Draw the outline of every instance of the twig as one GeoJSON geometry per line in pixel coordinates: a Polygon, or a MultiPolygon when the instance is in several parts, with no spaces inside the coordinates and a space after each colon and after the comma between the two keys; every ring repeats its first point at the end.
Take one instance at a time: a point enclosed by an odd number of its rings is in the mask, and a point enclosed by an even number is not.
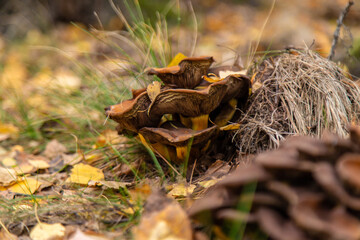
{"type": "Polygon", "coordinates": [[[351,6],[355,3],[354,2],[353,0],[350,0],[345,8],[340,15],[337,21],[337,26],[333,36],[333,38],[330,55],[328,57],[329,61],[330,59],[331,61],[334,56],[335,52],[335,48],[337,44],[339,36],[341,26],[343,25],[344,18],[345,18],[349,11],[351,6]]]}

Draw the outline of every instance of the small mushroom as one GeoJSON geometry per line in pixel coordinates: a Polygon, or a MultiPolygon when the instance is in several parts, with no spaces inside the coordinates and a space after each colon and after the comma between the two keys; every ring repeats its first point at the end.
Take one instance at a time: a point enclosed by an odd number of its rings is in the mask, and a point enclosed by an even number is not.
{"type": "MultiPolygon", "coordinates": [[[[357,210],[360,210],[360,198],[353,197],[349,195],[340,183],[338,179],[332,166],[327,162],[322,162],[317,164],[316,164],[313,170],[313,175],[315,179],[322,188],[330,195],[338,199],[342,203],[350,208],[357,210]]],[[[357,176],[360,173],[355,171],[357,176]]]]}
{"type": "Polygon", "coordinates": [[[135,92],[137,93],[132,92],[135,98],[121,102],[121,103],[114,105],[105,108],[106,116],[120,124],[117,129],[120,133],[123,130],[134,132],[138,132],[139,129],[146,126],[157,126],[162,116],[155,116],[150,118],[147,114],[147,109],[151,102],[144,89],[142,93],[135,92]]]}
{"type": "Polygon", "coordinates": [[[139,132],[144,138],[152,144],[155,143],[160,143],[166,145],[175,146],[178,160],[183,161],[186,157],[191,146],[188,145],[195,145],[205,143],[216,133],[217,129],[216,125],[203,130],[195,131],[191,129],[186,128],[175,122],[165,122],[162,126],[158,128],[148,127],[143,127],[139,132]]]}
{"type": "Polygon", "coordinates": [[[234,98],[239,100],[239,102],[244,103],[246,102],[248,98],[250,93],[251,83],[250,78],[245,75],[239,74],[233,74],[228,76],[222,80],[226,82],[227,89],[225,94],[222,100],[222,103],[225,103],[229,101],[234,98]]]}
{"type": "Polygon", "coordinates": [[[217,107],[226,93],[227,88],[225,80],[210,85],[206,88],[201,90],[181,89],[172,89],[166,90],[158,94],[148,108],[149,117],[157,119],[165,114],[179,114],[185,117],[190,117],[194,130],[201,130],[207,128],[209,113],[217,107]]]}
{"type": "Polygon", "coordinates": [[[300,199],[298,203],[290,208],[290,216],[300,228],[322,239],[338,239],[336,240],[345,239],[359,239],[360,235],[360,224],[359,220],[348,213],[346,211],[343,207],[328,209],[324,203],[325,196],[321,194],[308,192],[310,193],[302,193],[299,197],[300,199]]]}
{"type": "Polygon", "coordinates": [[[304,233],[290,220],[282,216],[274,210],[268,208],[262,207],[256,213],[257,219],[259,223],[261,229],[271,237],[271,239],[282,240],[304,240],[308,239],[304,233]]]}
{"type": "Polygon", "coordinates": [[[214,61],[213,57],[203,56],[205,57],[193,57],[185,58],[180,62],[178,66],[174,66],[163,68],[152,68],[146,71],[150,75],[157,75],[164,83],[169,85],[173,85],[177,87],[182,88],[192,89],[199,85],[202,80],[202,76],[206,74],[210,66],[214,61]]]}
{"type": "Polygon", "coordinates": [[[359,191],[360,189],[360,154],[346,154],[341,157],[337,163],[336,168],[337,172],[342,180],[348,184],[357,191],[359,191]]]}

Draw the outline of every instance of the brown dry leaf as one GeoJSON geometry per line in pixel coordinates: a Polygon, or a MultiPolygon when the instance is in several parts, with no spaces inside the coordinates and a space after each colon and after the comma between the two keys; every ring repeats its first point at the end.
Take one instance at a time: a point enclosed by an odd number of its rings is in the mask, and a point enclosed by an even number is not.
{"type": "Polygon", "coordinates": [[[55,139],[51,141],[46,145],[45,152],[44,150],[43,155],[50,159],[51,159],[66,152],[68,152],[67,151],[66,147],[55,139]]]}
{"type": "Polygon", "coordinates": [[[24,179],[19,181],[12,185],[7,188],[9,190],[12,192],[18,193],[21,194],[32,194],[36,191],[37,191],[41,184],[41,182],[36,179],[30,178],[24,178],[24,179]]]}
{"type": "Polygon", "coordinates": [[[188,186],[182,183],[178,183],[180,184],[175,184],[173,185],[173,189],[167,194],[174,197],[182,197],[187,196],[191,194],[193,194],[192,193],[196,187],[196,185],[192,184],[188,186]]]}
{"type": "Polygon", "coordinates": [[[61,240],[64,238],[65,234],[65,228],[62,224],[58,223],[55,224],[39,223],[31,230],[30,236],[32,240],[61,240]]]}
{"type": "Polygon", "coordinates": [[[19,129],[15,126],[11,124],[5,124],[0,122],[0,142],[5,140],[9,138],[13,138],[15,139],[17,138],[19,133],[19,129]]]}
{"type": "Polygon", "coordinates": [[[104,180],[104,175],[101,169],[96,168],[82,163],[78,163],[80,164],[75,165],[71,171],[70,177],[65,181],[68,182],[80,184],[87,185],[90,180],[97,181],[104,180]]]}
{"type": "Polygon", "coordinates": [[[15,182],[17,179],[17,177],[15,171],[12,169],[11,169],[0,167],[0,186],[8,186],[15,182]]]}
{"type": "Polygon", "coordinates": [[[174,201],[159,193],[153,193],[147,200],[145,206],[145,210],[143,215],[138,226],[133,228],[134,239],[141,240],[188,240],[192,240],[192,231],[190,222],[186,213],[181,207],[178,202],[174,201]]]}
{"type": "Polygon", "coordinates": [[[79,229],[78,229],[66,240],[109,240],[111,239],[105,236],[105,235],[93,232],[88,231],[84,232],[79,229]]]}
{"type": "Polygon", "coordinates": [[[103,186],[104,189],[108,188],[115,189],[124,188],[132,184],[133,183],[128,182],[124,182],[108,181],[103,180],[97,181],[91,180],[88,182],[88,186],[103,186]]]}
{"type": "Polygon", "coordinates": [[[157,81],[153,81],[153,83],[148,85],[146,90],[149,97],[151,101],[152,103],[156,97],[160,92],[161,88],[161,83],[157,81]]]}

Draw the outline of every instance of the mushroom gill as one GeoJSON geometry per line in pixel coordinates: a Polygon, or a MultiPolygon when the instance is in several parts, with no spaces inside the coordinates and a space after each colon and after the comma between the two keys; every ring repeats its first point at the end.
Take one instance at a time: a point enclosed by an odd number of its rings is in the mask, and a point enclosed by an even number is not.
{"type": "Polygon", "coordinates": [[[176,148],[177,160],[181,162],[181,161],[185,160],[187,154],[190,149],[189,145],[193,145],[192,146],[206,143],[217,131],[217,126],[215,125],[206,129],[197,131],[184,127],[180,124],[175,122],[165,122],[162,126],[158,128],[146,127],[140,129],[139,133],[151,144],[160,143],[166,146],[172,146],[176,148]]]}

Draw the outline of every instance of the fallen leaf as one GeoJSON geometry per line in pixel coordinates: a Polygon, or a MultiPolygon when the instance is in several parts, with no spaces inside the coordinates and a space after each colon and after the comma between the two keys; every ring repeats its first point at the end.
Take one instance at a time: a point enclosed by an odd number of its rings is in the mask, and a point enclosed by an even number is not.
{"type": "Polygon", "coordinates": [[[197,184],[205,188],[208,188],[214,185],[219,181],[221,180],[220,178],[218,179],[212,179],[198,182],[197,184]]]}
{"type": "Polygon", "coordinates": [[[65,234],[65,228],[62,224],[58,223],[55,224],[39,223],[31,230],[30,236],[32,240],[60,240],[64,238],[65,234]]]}
{"type": "Polygon", "coordinates": [[[95,149],[96,148],[102,147],[108,144],[112,144],[112,145],[116,144],[125,143],[128,141],[128,138],[119,135],[115,130],[108,129],[104,131],[103,131],[97,138],[95,145],[95,149]]]}
{"type": "Polygon", "coordinates": [[[12,169],[11,169],[0,167],[0,186],[8,186],[15,182],[17,179],[17,177],[15,171],[12,169]]]}
{"type": "Polygon", "coordinates": [[[185,184],[179,183],[181,184],[175,184],[173,185],[173,189],[167,194],[174,197],[182,197],[187,196],[191,194],[193,194],[192,193],[196,187],[194,184],[187,186],[185,184]]]}
{"type": "Polygon", "coordinates": [[[78,229],[67,239],[70,240],[109,240],[111,239],[105,236],[105,235],[93,232],[88,231],[84,232],[79,229],[78,229]]]}
{"type": "Polygon", "coordinates": [[[152,82],[154,83],[148,85],[146,90],[149,97],[151,101],[152,103],[156,97],[160,92],[161,87],[161,83],[157,81],[152,82]]]}
{"type": "Polygon", "coordinates": [[[17,165],[17,163],[15,159],[11,157],[6,157],[0,162],[4,165],[2,166],[9,167],[15,167],[13,166],[17,165]]]}
{"type": "Polygon", "coordinates": [[[24,179],[19,181],[12,185],[7,188],[10,191],[15,193],[24,194],[32,194],[40,187],[41,183],[37,179],[29,178],[24,178],[24,179]]]}
{"type": "Polygon", "coordinates": [[[233,124],[229,124],[220,128],[220,130],[224,131],[237,130],[239,129],[241,125],[238,123],[231,123],[233,124]]]}
{"type": "Polygon", "coordinates": [[[179,64],[184,58],[188,58],[183,54],[181,53],[177,53],[177,54],[171,61],[167,66],[168,67],[175,66],[179,65],[179,64]]]}
{"type": "Polygon", "coordinates": [[[190,221],[186,213],[181,207],[178,202],[166,197],[167,195],[156,192],[151,195],[146,201],[144,213],[141,218],[139,225],[133,228],[134,239],[141,240],[188,240],[192,239],[192,231],[190,221]]]}
{"type": "Polygon", "coordinates": [[[0,239],[9,240],[16,240],[19,238],[16,235],[12,234],[8,231],[3,228],[2,228],[0,232],[0,239]]]}
{"type": "Polygon", "coordinates": [[[47,161],[39,159],[38,160],[34,159],[35,160],[29,160],[29,163],[37,169],[46,169],[50,167],[49,163],[47,161]]]}
{"type": "Polygon", "coordinates": [[[67,151],[66,147],[63,144],[59,143],[56,139],[51,141],[46,145],[45,152],[44,150],[43,155],[50,159],[51,159],[66,152],[68,152],[67,151]]]}
{"type": "Polygon", "coordinates": [[[19,129],[15,126],[11,124],[5,124],[0,122],[0,141],[2,141],[7,139],[11,137],[12,138],[17,138],[19,133],[19,129]]]}
{"type": "Polygon", "coordinates": [[[88,182],[88,186],[102,186],[106,188],[104,189],[109,188],[114,189],[125,188],[125,187],[130,185],[133,184],[129,182],[125,182],[107,181],[103,180],[97,181],[91,180],[88,182]]]}
{"type": "Polygon", "coordinates": [[[90,180],[97,181],[104,180],[104,176],[103,171],[99,169],[82,163],[79,163],[72,168],[70,176],[66,181],[67,182],[75,183],[80,184],[87,185],[90,180]]]}
{"type": "Polygon", "coordinates": [[[246,75],[247,70],[245,68],[244,70],[238,71],[232,71],[228,70],[224,71],[219,71],[219,76],[221,79],[225,78],[230,75],[239,74],[246,75]]]}

